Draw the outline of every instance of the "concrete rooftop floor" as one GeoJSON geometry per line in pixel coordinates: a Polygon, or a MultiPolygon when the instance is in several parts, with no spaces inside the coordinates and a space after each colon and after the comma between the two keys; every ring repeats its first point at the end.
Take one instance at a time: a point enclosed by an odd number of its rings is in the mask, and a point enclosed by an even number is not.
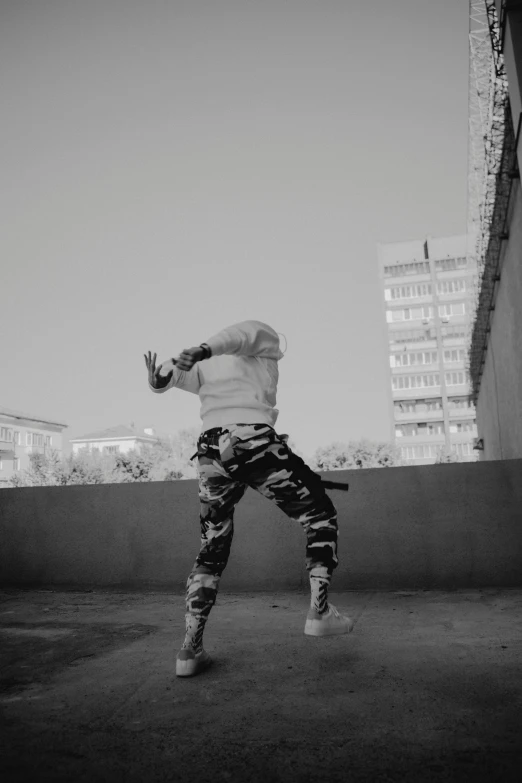
{"type": "Polygon", "coordinates": [[[7,590],[0,591],[2,750],[0,773],[2,781],[49,781],[125,783],[167,781],[298,781],[302,783],[341,781],[519,781],[522,777],[522,590],[355,592],[331,593],[330,601],[357,620],[351,635],[320,640],[303,634],[309,597],[302,593],[228,593],[223,585],[205,632],[205,647],[215,660],[208,670],[194,678],[175,678],[174,660],[184,636],[184,594],[7,590]]]}

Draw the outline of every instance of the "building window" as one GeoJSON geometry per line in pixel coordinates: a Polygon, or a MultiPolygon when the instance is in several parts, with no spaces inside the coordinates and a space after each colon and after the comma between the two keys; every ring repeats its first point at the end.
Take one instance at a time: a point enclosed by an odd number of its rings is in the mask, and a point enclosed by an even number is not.
{"type": "Polygon", "coordinates": [[[466,374],[462,371],[456,372],[445,372],[445,380],[447,385],[455,386],[458,385],[466,385],[467,381],[466,374]]]}
{"type": "Polygon", "coordinates": [[[389,333],[389,342],[392,343],[415,342],[427,341],[430,337],[426,330],[420,329],[414,330],[402,330],[394,331],[389,333]]]}
{"type": "Polygon", "coordinates": [[[3,462],[0,458],[0,471],[4,470],[3,469],[3,462]]]}
{"type": "Polygon", "coordinates": [[[455,433],[476,432],[476,424],[475,420],[466,420],[468,421],[456,422],[450,422],[450,433],[457,434],[455,433]]]}
{"type": "Polygon", "coordinates": [[[2,427],[0,429],[0,441],[11,442],[12,442],[13,438],[13,430],[8,428],[2,427]]]}
{"type": "Polygon", "coordinates": [[[404,461],[411,461],[417,459],[437,458],[440,450],[440,447],[436,445],[430,445],[422,444],[424,445],[407,446],[401,448],[401,456],[404,461]]]}
{"type": "Polygon", "coordinates": [[[392,322],[408,320],[418,320],[426,318],[430,318],[433,316],[434,310],[432,306],[425,306],[423,307],[417,307],[405,308],[394,310],[388,310],[386,314],[388,322],[392,322]]]}
{"type": "Polygon", "coordinates": [[[430,422],[428,423],[410,423],[396,426],[395,431],[396,437],[428,437],[435,435],[444,434],[444,422],[430,422]]]}
{"type": "Polygon", "coordinates": [[[48,447],[52,446],[52,436],[45,436],[45,446],[48,447]]]}
{"type": "Polygon", "coordinates": [[[456,258],[439,259],[435,261],[435,269],[438,271],[453,271],[457,269],[465,268],[468,265],[466,257],[460,257],[456,258]]]}
{"type": "Polygon", "coordinates": [[[393,354],[390,358],[392,367],[436,364],[438,361],[438,355],[437,351],[422,351],[424,352],[408,353],[399,353],[393,354]]]}
{"type": "Polygon", "coordinates": [[[418,274],[425,274],[429,273],[429,262],[416,262],[390,265],[384,266],[384,277],[396,276],[394,277],[418,274]]]}
{"type": "Polygon", "coordinates": [[[21,442],[20,433],[19,431],[15,431],[13,435],[13,440],[15,445],[20,445],[21,442]]]}
{"type": "Polygon", "coordinates": [[[466,326],[456,325],[458,326],[447,326],[442,327],[442,336],[451,339],[458,339],[466,337],[466,326]]]}
{"type": "Polygon", "coordinates": [[[44,435],[40,433],[28,432],[26,435],[26,445],[29,446],[44,447],[44,435]]]}
{"type": "Polygon", "coordinates": [[[460,444],[452,444],[451,448],[453,452],[459,456],[471,456],[473,453],[472,443],[462,443],[460,444]]]}
{"type": "Polygon", "coordinates": [[[445,304],[439,305],[438,309],[440,317],[449,317],[457,315],[464,315],[466,311],[466,304],[462,302],[460,303],[445,304]]]}
{"type": "Polygon", "coordinates": [[[395,403],[394,408],[396,413],[414,413],[416,410],[416,401],[401,401],[395,403]]]}
{"type": "Polygon", "coordinates": [[[417,436],[418,429],[416,424],[411,423],[400,426],[396,428],[396,434],[399,434],[400,437],[413,437],[417,436]]]}
{"type": "Polygon", "coordinates": [[[395,299],[410,299],[426,297],[432,294],[431,283],[418,283],[420,284],[415,284],[390,288],[385,288],[385,298],[387,301],[395,299]]]}
{"type": "Polygon", "coordinates": [[[114,445],[112,446],[107,446],[103,448],[103,451],[109,454],[113,454],[118,453],[120,449],[119,445],[114,445]]]}
{"type": "Polygon", "coordinates": [[[435,387],[440,385],[440,377],[438,373],[433,374],[417,375],[394,376],[392,379],[392,387],[394,390],[403,389],[429,387],[435,387]]]}
{"type": "Polygon", "coordinates": [[[17,471],[20,469],[20,460],[17,456],[13,461],[13,468],[16,472],[17,471]]]}
{"type": "Polygon", "coordinates": [[[437,293],[441,295],[450,294],[460,293],[466,291],[466,281],[463,279],[455,279],[451,280],[439,281],[437,284],[437,293]]]}
{"type": "Polygon", "coordinates": [[[466,351],[463,349],[445,349],[444,352],[444,362],[447,363],[463,362],[466,358],[466,351]]]}
{"type": "Polygon", "coordinates": [[[470,409],[474,407],[471,397],[466,396],[464,397],[452,397],[448,399],[448,404],[449,408],[454,409],[470,409]]]}

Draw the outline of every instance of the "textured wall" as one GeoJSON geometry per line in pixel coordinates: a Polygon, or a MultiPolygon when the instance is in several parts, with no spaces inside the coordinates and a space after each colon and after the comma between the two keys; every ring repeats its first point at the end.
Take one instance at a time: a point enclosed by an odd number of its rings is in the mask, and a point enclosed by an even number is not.
{"type": "MultiPolygon", "coordinates": [[[[334,589],[437,588],[522,585],[522,460],[332,472],[323,476],[350,483],[350,492],[328,491],[339,511],[339,565],[332,584],[334,589]]],[[[36,586],[149,588],[182,590],[199,547],[197,481],[134,484],[10,489],[0,491],[0,581],[3,586],[36,586]]],[[[299,524],[291,521],[273,504],[249,489],[236,510],[234,543],[230,560],[222,579],[221,588],[240,591],[295,589],[308,585],[304,566],[305,536],[299,524]]]]}
{"type": "Polygon", "coordinates": [[[491,324],[491,331],[477,404],[477,420],[478,436],[484,439],[484,451],[480,454],[484,460],[513,459],[522,457],[522,243],[522,195],[520,183],[516,181],[509,219],[509,240],[505,245],[501,269],[501,276],[491,324]]]}

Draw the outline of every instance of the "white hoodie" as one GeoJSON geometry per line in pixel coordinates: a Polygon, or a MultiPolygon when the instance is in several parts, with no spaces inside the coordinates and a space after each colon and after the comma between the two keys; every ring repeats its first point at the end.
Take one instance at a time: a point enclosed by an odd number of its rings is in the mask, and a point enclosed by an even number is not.
{"type": "Polygon", "coordinates": [[[213,351],[210,359],[199,362],[188,372],[179,370],[170,359],[161,365],[162,374],[166,375],[172,370],[174,375],[166,387],[158,389],[151,388],[154,392],[162,393],[174,387],[199,395],[201,402],[200,415],[203,423],[202,431],[231,424],[241,424],[266,423],[274,427],[279,411],[275,408],[278,378],[278,362],[283,356],[279,346],[279,336],[270,326],[259,321],[249,320],[232,325],[205,341],[213,351]]]}

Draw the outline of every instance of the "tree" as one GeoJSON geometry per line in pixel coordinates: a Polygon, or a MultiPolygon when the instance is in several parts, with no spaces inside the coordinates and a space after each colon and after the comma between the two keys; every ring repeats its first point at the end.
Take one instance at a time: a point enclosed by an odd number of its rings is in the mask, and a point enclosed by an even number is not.
{"type": "Polygon", "coordinates": [[[197,427],[180,429],[174,436],[170,436],[167,441],[168,445],[170,458],[168,464],[171,470],[181,473],[180,478],[187,479],[197,477],[197,473],[196,460],[191,460],[197,449],[197,442],[201,431],[197,427]]]}
{"type": "Polygon", "coordinates": [[[13,475],[10,480],[11,487],[50,486],[58,486],[84,484],[112,483],[114,474],[114,458],[110,455],[101,455],[97,453],[82,451],[64,458],[56,449],[45,453],[34,453],[30,455],[30,463],[29,468],[13,475]]]}
{"type": "Polygon", "coordinates": [[[325,447],[318,448],[312,457],[313,469],[318,470],[329,470],[396,466],[402,464],[399,456],[399,452],[393,444],[382,442],[372,442],[365,439],[358,441],[351,441],[347,443],[335,442],[325,447]]]}
{"type": "Polygon", "coordinates": [[[32,486],[41,486],[58,485],[66,483],[63,479],[64,472],[61,465],[61,461],[58,454],[55,452],[47,455],[36,453],[30,455],[30,463],[29,468],[19,473],[14,473],[10,479],[9,482],[12,487],[32,486]]]}
{"type": "Polygon", "coordinates": [[[167,481],[192,478],[196,478],[197,472],[195,463],[189,459],[195,453],[199,430],[195,428],[181,430],[170,438],[159,439],[156,443],[123,453],[108,454],[84,449],[65,458],[57,451],[31,454],[29,468],[13,475],[9,484],[13,487],[46,486],[85,484],[120,483],[155,481],[167,481]]]}
{"type": "Polygon", "coordinates": [[[99,484],[114,483],[115,466],[114,455],[96,452],[89,452],[86,450],[82,450],[76,454],[72,454],[62,460],[65,470],[66,483],[70,485],[99,484]]]}
{"type": "Polygon", "coordinates": [[[435,462],[435,464],[457,463],[462,461],[455,451],[452,450],[448,451],[444,446],[440,450],[435,462]]]}
{"type": "Polygon", "coordinates": [[[196,451],[199,431],[195,428],[181,430],[174,436],[160,439],[152,445],[145,446],[138,450],[115,454],[116,465],[115,480],[119,482],[148,481],[166,481],[193,478],[197,478],[197,471],[195,463],[190,459],[196,451]]]}

